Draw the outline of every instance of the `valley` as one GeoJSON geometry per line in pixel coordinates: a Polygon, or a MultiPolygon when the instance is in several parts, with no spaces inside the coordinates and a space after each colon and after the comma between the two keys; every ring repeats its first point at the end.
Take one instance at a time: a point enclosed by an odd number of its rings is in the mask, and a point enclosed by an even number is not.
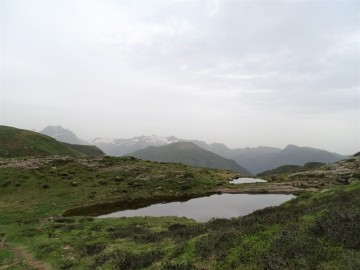
{"type": "Polygon", "coordinates": [[[233,160],[224,158],[212,152],[203,149],[193,143],[189,142],[178,142],[158,147],[150,146],[146,148],[129,154],[129,156],[133,156],[140,159],[161,162],[171,162],[180,163],[191,166],[195,166],[209,168],[225,169],[234,171],[238,172],[243,175],[252,175],[249,171],[241,166],[233,160]]]}
{"type": "MultiPolygon", "coordinates": [[[[149,136],[139,136],[127,139],[121,138],[114,139],[104,138],[95,138],[90,143],[102,150],[106,155],[113,156],[129,156],[133,155],[140,158],[156,161],[171,162],[180,162],[189,165],[202,166],[215,167],[234,170],[247,175],[256,175],[285,165],[298,166],[304,166],[307,162],[324,163],[331,163],[346,158],[346,156],[319,149],[308,147],[300,147],[293,145],[289,145],[282,149],[274,147],[268,147],[264,146],[239,148],[232,149],[221,143],[212,143],[210,144],[200,140],[191,140],[178,138],[174,136],[164,137],[153,135],[149,136]],[[199,149],[207,151],[207,154],[199,149]],[[217,155],[216,159],[213,154],[217,155]]],[[[71,131],[60,126],[49,126],[40,132],[63,142],[71,144],[85,142],[71,131]]]]}
{"type": "Polygon", "coordinates": [[[350,1],[170,0],[73,0],[0,0],[0,246],[0,270],[360,270],[360,162],[359,21],[360,1],[350,1]]]}
{"type": "MultiPolygon", "coordinates": [[[[15,151],[18,157],[0,157],[0,269],[202,269],[282,269],[287,268],[318,269],[357,269],[360,264],[360,221],[360,158],[358,154],[341,161],[299,171],[265,175],[266,183],[230,184],[230,180],[242,176],[237,172],[226,170],[187,166],[186,164],[146,161],[130,157],[91,156],[72,152],[70,156],[61,153],[38,156],[21,156],[20,150],[28,151],[15,136],[10,145],[7,137],[8,152],[15,151]],[[226,219],[216,218],[200,222],[179,216],[143,217],[95,218],[100,214],[147,205],[157,202],[178,201],[207,196],[212,194],[258,194],[293,194],[297,197],[277,207],[261,209],[249,214],[226,219]]],[[[25,134],[21,131],[12,130],[21,134],[25,134]]]]}

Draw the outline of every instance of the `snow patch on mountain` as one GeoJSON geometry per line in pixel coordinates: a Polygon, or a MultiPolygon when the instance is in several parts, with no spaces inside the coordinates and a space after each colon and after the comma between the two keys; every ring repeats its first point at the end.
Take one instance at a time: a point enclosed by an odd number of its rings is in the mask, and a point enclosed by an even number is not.
{"type": "Polygon", "coordinates": [[[97,146],[108,155],[115,156],[121,156],[126,155],[149,146],[161,146],[181,141],[177,138],[173,136],[167,137],[163,137],[156,135],[152,135],[150,136],[140,136],[131,138],[123,139],[95,138],[91,143],[97,146]]]}
{"type": "Polygon", "coordinates": [[[163,137],[156,135],[153,135],[149,136],[140,136],[127,139],[118,139],[100,138],[96,138],[90,142],[95,145],[102,144],[110,144],[119,146],[123,146],[127,145],[128,146],[132,145],[141,144],[149,146],[160,146],[170,144],[175,142],[179,142],[180,140],[173,136],[167,137],[163,137]]]}

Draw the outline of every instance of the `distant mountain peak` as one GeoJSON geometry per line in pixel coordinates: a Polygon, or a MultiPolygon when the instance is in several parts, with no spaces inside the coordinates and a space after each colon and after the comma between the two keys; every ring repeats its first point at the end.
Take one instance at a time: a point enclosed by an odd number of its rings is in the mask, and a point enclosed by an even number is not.
{"type": "Polygon", "coordinates": [[[59,141],[72,144],[86,145],[90,144],[89,143],[79,138],[75,135],[75,133],[68,129],[63,128],[61,125],[53,126],[54,125],[50,125],[46,127],[39,133],[41,133],[54,138],[59,141]]]}
{"type": "Polygon", "coordinates": [[[300,148],[299,147],[295,145],[291,144],[287,145],[284,149],[285,150],[292,150],[300,148]]]}

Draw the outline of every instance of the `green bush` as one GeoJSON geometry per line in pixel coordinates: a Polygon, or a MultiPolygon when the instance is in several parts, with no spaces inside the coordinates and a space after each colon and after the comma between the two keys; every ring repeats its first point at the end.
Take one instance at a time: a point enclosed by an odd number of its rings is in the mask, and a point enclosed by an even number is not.
{"type": "Polygon", "coordinates": [[[66,259],[62,259],[61,261],[60,259],[59,265],[59,269],[75,269],[74,267],[76,266],[76,262],[74,260],[66,259]]]}
{"type": "Polygon", "coordinates": [[[98,243],[94,243],[86,244],[82,245],[77,248],[78,249],[81,256],[92,256],[101,252],[107,247],[106,243],[101,243],[102,242],[98,243]]]}
{"type": "Polygon", "coordinates": [[[168,228],[168,236],[172,237],[172,238],[184,240],[192,238],[204,233],[205,232],[204,227],[204,226],[200,224],[196,225],[191,225],[189,226],[181,224],[176,223],[171,225],[168,228]]]}
{"type": "Polygon", "coordinates": [[[191,270],[196,269],[192,263],[191,262],[181,263],[173,263],[169,261],[163,262],[160,269],[163,270],[191,270]]]}
{"type": "Polygon", "coordinates": [[[319,261],[322,261],[326,259],[326,254],[322,243],[319,238],[311,236],[297,224],[290,224],[278,234],[274,242],[272,243],[270,252],[264,257],[265,259],[261,261],[263,267],[267,269],[269,268],[276,269],[315,269],[319,261]]]}
{"type": "Polygon", "coordinates": [[[347,248],[351,248],[360,249],[360,210],[359,206],[346,207],[338,206],[331,209],[324,215],[318,219],[313,229],[314,235],[320,235],[325,236],[330,239],[336,243],[341,245],[347,248]]]}
{"type": "Polygon", "coordinates": [[[233,230],[229,231],[221,231],[223,230],[215,232],[211,232],[207,235],[201,238],[196,242],[195,246],[196,254],[203,259],[214,257],[218,260],[224,259],[228,254],[230,249],[235,246],[237,241],[239,238],[239,233],[233,230]]]}
{"type": "Polygon", "coordinates": [[[92,264],[90,269],[95,269],[99,267],[101,270],[101,266],[105,264],[112,264],[112,269],[131,270],[141,269],[145,268],[149,266],[154,262],[160,260],[164,256],[164,252],[160,250],[155,249],[155,250],[138,253],[134,253],[129,251],[120,249],[116,249],[107,254],[101,254],[95,257],[92,264]]]}

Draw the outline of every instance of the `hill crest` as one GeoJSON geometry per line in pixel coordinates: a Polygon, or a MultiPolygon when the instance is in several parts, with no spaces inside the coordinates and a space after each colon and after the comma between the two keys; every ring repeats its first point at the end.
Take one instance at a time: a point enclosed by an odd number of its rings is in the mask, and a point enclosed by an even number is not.
{"type": "Polygon", "coordinates": [[[95,146],[83,145],[77,145],[60,142],[49,136],[37,132],[0,125],[0,157],[11,157],[38,156],[60,155],[77,156],[96,156],[103,155],[103,152],[95,146]]]}
{"type": "Polygon", "coordinates": [[[191,142],[174,142],[176,143],[169,144],[162,146],[150,146],[144,149],[134,152],[128,155],[138,158],[152,161],[163,162],[172,162],[181,163],[186,165],[202,167],[222,169],[226,169],[235,171],[245,175],[252,175],[249,171],[241,166],[233,160],[222,157],[212,152],[203,149],[195,144],[191,142]]]}

